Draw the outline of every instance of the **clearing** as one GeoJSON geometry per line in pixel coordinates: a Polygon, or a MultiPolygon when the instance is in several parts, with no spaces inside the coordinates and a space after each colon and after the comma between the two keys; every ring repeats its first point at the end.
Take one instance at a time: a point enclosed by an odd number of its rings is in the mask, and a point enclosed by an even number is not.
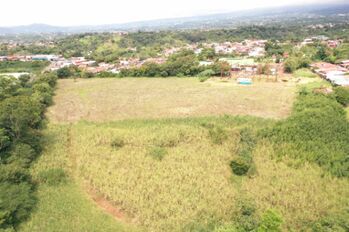
{"type": "Polygon", "coordinates": [[[289,114],[293,101],[296,88],[294,83],[255,82],[252,86],[239,86],[233,81],[224,82],[216,80],[201,83],[195,78],[170,78],[166,79],[154,78],[131,78],[117,79],[81,79],[76,81],[69,79],[59,81],[55,99],[55,105],[49,109],[49,119],[54,122],[73,122],[84,120],[99,122],[139,118],[143,119],[199,116],[222,115],[226,114],[233,115],[250,115],[268,118],[284,118],[289,114]]]}

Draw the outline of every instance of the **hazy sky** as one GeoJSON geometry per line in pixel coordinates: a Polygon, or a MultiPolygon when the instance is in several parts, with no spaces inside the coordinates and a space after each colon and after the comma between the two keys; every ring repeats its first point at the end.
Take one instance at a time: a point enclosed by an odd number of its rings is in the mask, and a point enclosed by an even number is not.
{"type": "MultiPolygon", "coordinates": [[[[49,0],[1,0],[0,7],[0,26],[5,26],[22,25],[34,23],[42,23],[61,26],[74,25],[90,25],[120,23],[134,21],[199,15],[212,13],[225,12],[255,8],[288,5],[295,5],[315,3],[339,2],[336,0],[241,0],[145,0],[49,0]]],[[[338,0],[344,2],[344,0],[338,0]]]]}

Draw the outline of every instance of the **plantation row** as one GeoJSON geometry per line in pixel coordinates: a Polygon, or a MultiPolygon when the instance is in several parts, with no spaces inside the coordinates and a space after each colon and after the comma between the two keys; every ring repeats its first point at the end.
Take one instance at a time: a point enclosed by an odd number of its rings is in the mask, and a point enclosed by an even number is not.
{"type": "Polygon", "coordinates": [[[36,201],[34,192],[35,186],[29,173],[29,167],[32,162],[41,152],[41,135],[40,131],[43,126],[44,114],[46,107],[51,104],[57,77],[52,74],[42,74],[33,80],[28,76],[23,76],[18,79],[7,77],[0,78],[0,230],[13,231],[21,221],[27,218],[36,201]]]}

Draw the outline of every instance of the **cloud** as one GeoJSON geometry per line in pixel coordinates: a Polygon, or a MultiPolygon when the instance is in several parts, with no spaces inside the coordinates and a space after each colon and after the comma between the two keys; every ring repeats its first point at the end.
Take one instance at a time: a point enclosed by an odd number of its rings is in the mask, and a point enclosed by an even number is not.
{"type": "Polygon", "coordinates": [[[44,23],[54,25],[66,26],[71,25],[90,25],[120,23],[134,21],[190,16],[219,12],[224,12],[241,10],[254,8],[317,3],[337,2],[338,1],[320,0],[246,0],[242,1],[224,0],[202,0],[198,1],[182,0],[107,0],[61,0],[57,1],[41,0],[6,0],[1,3],[2,12],[0,15],[0,26],[7,26],[28,24],[35,23],[44,23]]]}

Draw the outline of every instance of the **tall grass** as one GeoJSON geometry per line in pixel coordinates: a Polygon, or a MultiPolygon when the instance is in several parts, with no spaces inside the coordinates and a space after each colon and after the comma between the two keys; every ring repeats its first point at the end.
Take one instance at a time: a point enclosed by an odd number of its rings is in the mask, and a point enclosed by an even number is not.
{"type": "Polygon", "coordinates": [[[61,232],[72,231],[76,232],[97,231],[115,232],[116,231],[124,232],[134,231],[133,228],[117,221],[112,217],[103,212],[90,198],[79,183],[74,183],[74,179],[72,171],[74,167],[69,156],[68,126],[61,125],[59,126],[50,124],[44,132],[45,143],[43,152],[31,169],[34,181],[38,182],[37,196],[39,200],[36,208],[31,215],[28,221],[21,224],[17,231],[22,232],[35,232],[50,231],[61,232]],[[70,178],[62,173],[70,174],[70,178]],[[62,175],[64,175],[64,181],[62,182],[62,175]]]}
{"type": "MultiPolygon", "coordinates": [[[[68,172],[77,177],[77,181],[88,184],[108,199],[118,208],[124,212],[131,222],[146,231],[211,231],[218,226],[233,222],[234,224],[240,209],[238,202],[243,198],[251,198],[255,203],[257,216],[261,217],[268,209],[275,208],[282,216],[284,229],[297,231],[305,229],[325,215],[335,212],[342,212],[348,205],[348,182],[331,177],[322,177],[323,171],[315,165],[306,163],[295,170],[295,159],[285,158],[283,163],[271,158],[275,156],[271,143],[259,143],[252,153],[258,174],[250,177],[233,176],[229,165],[232,158],[238,156],[241,130],[246,127],[261,128],[267,125],[271,125],[271,121],[246,117],[224,117],[215,118],[148,120],[133,120],[105,123],[95,123],[81,122],[72,126],[70,134],[64,125],[56,132],[65,134],[65,139],[56,142],[66,144],[66,152],[60,151],[50,157],[61,167],[66,167],[68,172]],[[220,144],[213,143],[209,131],[212,126],[224,128],[226,137],[220,144]],[[149,151],[155,147],[162,147],[166,152],[160,161],[149,155],[149,151]],[[123,141],[123,146],[115,148],[111,145],[116,138],[123,141]]],[[[53,168],[43,155],[40,168],[53,168]]],[[[53,145],[52,151],[62,145],[53,145]]]]}

